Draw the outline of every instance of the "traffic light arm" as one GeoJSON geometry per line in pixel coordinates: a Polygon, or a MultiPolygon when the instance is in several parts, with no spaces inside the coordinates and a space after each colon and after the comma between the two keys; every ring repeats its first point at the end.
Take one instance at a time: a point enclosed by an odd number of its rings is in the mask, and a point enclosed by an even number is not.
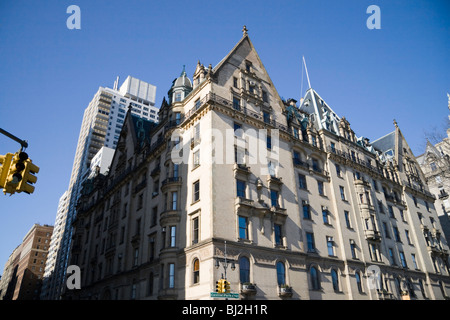
{"type": "Polygon", "coordinates": [[[15,136],[5,130],[1,128],[0,129],[0,133],[1,133],[15,141],[21,144],[21,150],[28,147],[28,143],[24,140],[22,140],[15,136]]]}

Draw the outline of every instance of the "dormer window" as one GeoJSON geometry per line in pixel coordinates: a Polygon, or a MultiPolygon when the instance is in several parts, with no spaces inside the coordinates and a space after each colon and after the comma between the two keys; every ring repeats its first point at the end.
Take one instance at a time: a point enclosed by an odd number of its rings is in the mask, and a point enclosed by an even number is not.
{"type": "Polygon", "coordinates": [[[246,67],[246,71],[249,72],[251,71],[251,66],[252,66],[251,62],[248,62],[247,60],[245,67],[246,67]]]}
{"type": "Polygon", "coordinates": [[[264,102],[268,102],[268,96],[266,91],[262,91],[262,98],[264,102]]]}
{"type": "Polygon", "coordinates": [[[175,102],[177,102],[181,101],[182,97],[182,96],[181,92],[177,92],[175,95],[175,102]]]}

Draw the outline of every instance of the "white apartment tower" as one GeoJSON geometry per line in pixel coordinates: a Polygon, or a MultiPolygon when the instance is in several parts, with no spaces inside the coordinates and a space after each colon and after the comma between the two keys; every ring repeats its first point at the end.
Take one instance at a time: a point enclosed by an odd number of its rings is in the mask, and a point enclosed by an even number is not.
{"type": "Polygon", "coordinates": [[[158,110],[155,106],[156,87],[148,83],[133,77],[129,76],[118,89],[119,78],[117,78],[112,89],[107,87],[100,87],[85,110],[79,136],[68,190],[62,196],[68,200],[63,202],[66,207],[58,207],[57,221],[61,213],[64,212],[64,232],[57,232],[53,242],[55,242],[53,249],[56,255],[56,260],[50,259],[46,272],[47,276],[44,280],[44,289],[41,295],[41,299],[59,299],[65,284],[65,274],[67,266],[67,259],[71,241],[71,223],[76,214],[75,208],[81,189],[82,182],[89,176],[92,159],[103,147],[115,150],[127,111],[140,118],[153,122],[158,122],[158,110]]]}

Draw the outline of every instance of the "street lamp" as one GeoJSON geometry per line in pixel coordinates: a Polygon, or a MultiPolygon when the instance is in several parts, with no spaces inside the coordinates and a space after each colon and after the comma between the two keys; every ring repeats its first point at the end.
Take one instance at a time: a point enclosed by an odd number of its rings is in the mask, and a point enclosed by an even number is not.
{"type": "MultiPolygon", "coordinates": [[[[224,263],[223,261],[224,274],[221,275],[226,281],[227,279],[227,271],[228,265],[227,256],[227,252],[226,241],[224,241],[224,263]],[[224,277],[222,276],[224,275],[224,277]]],[[[220,265],[219,259],[216,259],[215,265],[216,269],[219,269],[220,265]]],[[[234,262],[232,259],[231,264],[231,270],[234,271],[236,267],[234,262]]]]}

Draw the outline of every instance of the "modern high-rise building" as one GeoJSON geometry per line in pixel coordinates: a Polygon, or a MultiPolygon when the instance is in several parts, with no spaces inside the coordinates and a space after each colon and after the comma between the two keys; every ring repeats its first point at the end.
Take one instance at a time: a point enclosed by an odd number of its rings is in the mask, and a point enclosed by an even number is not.
{"type": "Polygon", "coordinates": [[[450,295],[449,252],[445,239],[439,236],[441,229],[434,204],[435,199],[429,191],[422,173],[397,123],[392,132],[374,141],[356,135],[347,119],[338,115],[313,88],[309,88],[300,101],[281,99],[244,27],[242,38],[214,68],[198,62],[191,81],[184,70],[173,82],[166,99],[161,102],[158,126],[127,113],[109,172],[86,180],[77,209],[70,263],[80,267],[81,289],[65,291],[65,299],[215,299],[216,281],[225,278],[230,284],[230,291],[243,299],[444,299],[450,295]]]}
{"type": "Polygon", "coordinates": [[[4,300],[39,300],[46,261],[48,253],[53,230],[53,226],[34,224],[33,226],[25,236],[21,244],[14,250],[5,266],[3,276],[0,282],[0,289],[1,291],[0,298],[4,300]]]}
{"type": "Polygon", "coordinates": [[[115,150],[127,111],[140,118],[153,122],[158,122],[158,110],[155,106],[156,87],[150,84],[130,76],[128,76],[122,85],[118,88],[119,78],[115,82],[113,88],[100,87],[85,110],[81,127],[68,189],[63,197],[68,200],[63,201],[64,206],[58,206],[57,220],[62,219],[64,227],[63,231],[57,233],[52,241],[55,243],[51,250],[56,256],[48,266],[41,299],[59,299],[65,284],[65,275],[67,267],[67,261],[71,240],[72,221],[76,214],[76,205],[80,192],[80,186],[90,173],[91,162],[96,155],[104,147],[115,150]]]}

